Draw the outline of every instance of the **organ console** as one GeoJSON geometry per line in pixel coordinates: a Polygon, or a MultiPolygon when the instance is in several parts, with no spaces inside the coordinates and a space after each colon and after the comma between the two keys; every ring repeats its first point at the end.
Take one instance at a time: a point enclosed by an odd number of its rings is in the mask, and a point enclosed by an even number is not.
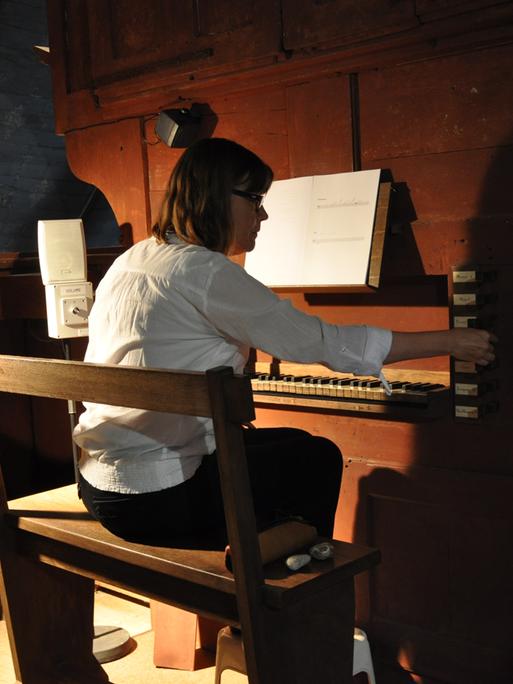
{"type": "MultiPolygon", "coordinates": [[[[498,286],[499,273],[495,267],[474,265],[462,267],[452,272],[452,323],[454,327],[477,327],[493,331],[497,320],[498,286]]],[[[498,392],[499,388],[499,379],[497,373],[498,360],[485,367],[472,363],[457,361],[451,361],[451,385],[453,393],[454,418],[458,422],[476,422],[499,410],[498,392]]]]}
{"type": "Polygon", "coordinates": [[[257,364],[258,368],[250,374],[256,406],[293,408],[333,412],[358,416],[419,420],[438,417],[446,414],[450,403],[450,392],[445,373],[419,372],[417,378],[403,371],[390,370],[387,375],[392,391],[388,396],[382,383],[374,377],[361,377],[340,373],[329,375],[327,369],[320,366],[300,366],[293,364],[280,364],[278,373],[272,363],[268,369],[264,364],[257,364]]]}
{"type": "MultiPolygon", "coordinates": [[[[256,406],[326,412],[346,415],[415,421],[448,417],[452,413],[454,421],[475,423],[498,411],[500,406],[499,397],[500,384],[497,372],[498,361],[484,367],[470,362],[451,360],[451,372],[401,370],[387,367],[385,375],[393,391],[388,396],[382,383],[374,377],[359,377],[339,373],[331,375],[327,369],[319,365],[308,366],[284,363],[275,358],[271,363],[257,362],[254,356],[246,370],[250,374],[256,406]]],[[[497,268],[472,266],[453,271],[450,286],[451,318],[453,327],[480,327],[493,331],[497,319],[498,287],[497,268]]]]}

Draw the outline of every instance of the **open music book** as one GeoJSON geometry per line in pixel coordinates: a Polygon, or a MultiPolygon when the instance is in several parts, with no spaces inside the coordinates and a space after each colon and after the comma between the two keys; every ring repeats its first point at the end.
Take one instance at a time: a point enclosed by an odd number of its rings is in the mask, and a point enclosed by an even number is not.
{"type": "Polygon", "coordinates": [[[380,173],[380,169],[374,170],[303,177],[274,181],[263,203],[270,218],[262,223],[255,249],[246,255],[245,268],[253,276],[270,287],[287,287],[358,286],[367,284],[377,202],[380,173]]]}

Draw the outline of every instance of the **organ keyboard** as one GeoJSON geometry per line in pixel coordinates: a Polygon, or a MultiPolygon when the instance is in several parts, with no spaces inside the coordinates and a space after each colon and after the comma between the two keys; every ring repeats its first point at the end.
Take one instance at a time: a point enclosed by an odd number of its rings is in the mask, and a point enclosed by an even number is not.
{"type": "Polygon", "coordinates": [[[256,373],[252,374],[251,382],[256,406],[265,407],[301,408],[313,410],[330,411],[350,414],[354,416],[359,414],[410,419],[418,419],[439,417],[448,411],[450,395],[449,387],[443,382],[437,382],[438,378],[403,379],[388,379],[393,393],[388,396],[382,383],[377,378],[338,374],[334,377],[323,375],[305,375],[281,373],[256,373]]]}

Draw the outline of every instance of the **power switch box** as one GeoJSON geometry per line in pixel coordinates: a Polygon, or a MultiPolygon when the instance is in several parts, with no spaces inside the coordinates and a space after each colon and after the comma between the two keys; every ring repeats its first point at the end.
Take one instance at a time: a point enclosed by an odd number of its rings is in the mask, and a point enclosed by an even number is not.
{"type": "Polygon", "coordinates": [[[49,285],[45,287],[48,324],[48,333],[50,337],[59,338],[82,337],[88,335],[88,318],[93,302],[92,284],[88,282],[80,283],[65,283],[49,285]]]}
{"type": "Polygon", "coordinates": [[[88,315],[88,301],[86,297],[74,297],[72,298],[67,298],[62,300],[63,318],[65,325],[70,326],[78,325],[83,327],[84,321],[87,321],[88,315]]]}

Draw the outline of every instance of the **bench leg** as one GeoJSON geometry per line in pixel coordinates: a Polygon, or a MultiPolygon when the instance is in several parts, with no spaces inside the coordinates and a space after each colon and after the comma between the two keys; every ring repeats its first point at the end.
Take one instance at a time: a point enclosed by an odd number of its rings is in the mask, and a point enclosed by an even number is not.
{"type": "Polygon", "coordinates": [[[94,581],[16,554],[10,551],[4,550],[1,561],[1,600],[4,608],[17,682],[24,684],[105,684],[109,678],[92,654],[94,595],[94,581]]]}

